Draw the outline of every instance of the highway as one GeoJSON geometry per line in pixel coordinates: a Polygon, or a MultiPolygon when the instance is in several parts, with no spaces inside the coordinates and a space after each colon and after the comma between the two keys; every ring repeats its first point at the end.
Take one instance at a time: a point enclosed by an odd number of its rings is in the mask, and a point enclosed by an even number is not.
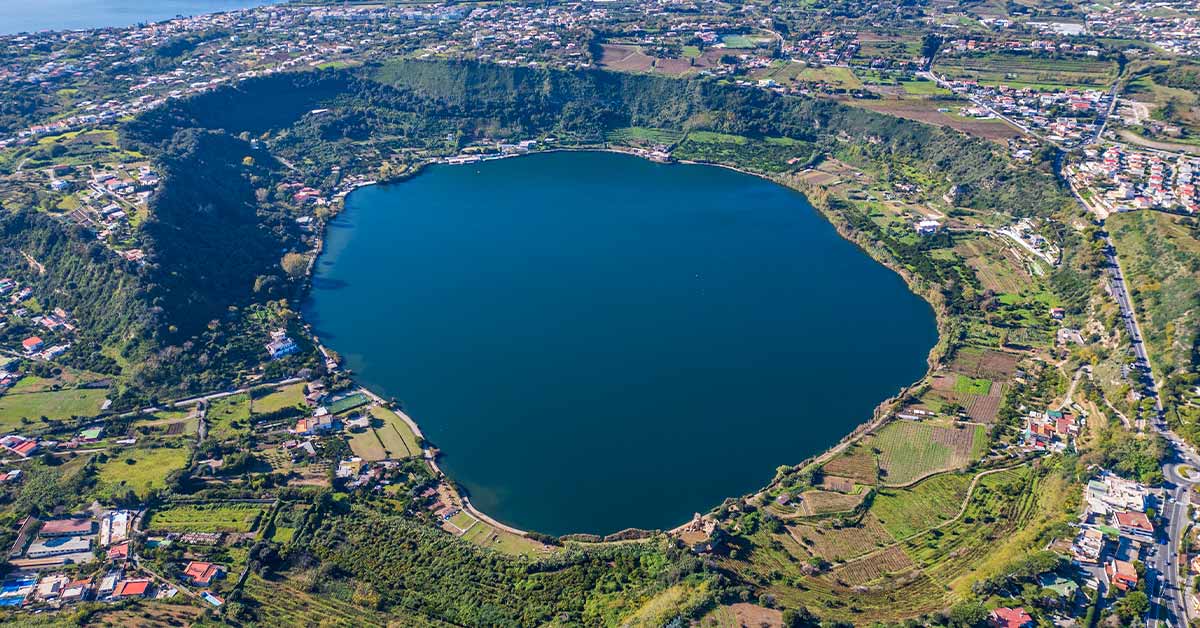
{"type": "MultiPolygon", "coordinates": [[[[1187,568],[1178,552],[1187,523],[1191,481],[1179,474],[1177,465],[1184,463],[1200,469],[1200,456],[1166,425],[1162,401],[1145,346],[1144,339],[1116,249],[1109,235],[1105,230],[1106,277],[1110,291],[1117,303],[1131,343],[1137,375],[1144,386],[1144,393],[1154,401],[1155,411],[1149,425],[1169,443],[1169,452],[1163,463],[1163,474],[1166,480],[1163,500],[1158,509],[1160,516],[1165,522],[1165,531],[1150,549],[1145,561],[1147,568],[1147,591],[1152,603],[1148,626],[1188,626],[1189,611],[1186,599],[1187,568]]],[[[1089,211],[1093,211],[1062,172],[1064,155],[1061,151],[1055,162],[1055,171],[1080,204],[1089,211]]]]}

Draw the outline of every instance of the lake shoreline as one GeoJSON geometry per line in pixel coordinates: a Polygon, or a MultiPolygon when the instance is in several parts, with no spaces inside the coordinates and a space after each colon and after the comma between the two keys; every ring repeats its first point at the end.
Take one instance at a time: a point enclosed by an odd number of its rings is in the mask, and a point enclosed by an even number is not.
{"type": "MultiPolygon", "coordinates": [[[[921,377],[906,385],[895,395],[884,399],[876,406],[871,418],[858,424],[838,441],[796,465],[787,465],[799,468],[822,463],[887,422],[889,409],[910,390],[926,378],[937,362],[937,355],[945,340],[946,312],[933,296],[917,290],[910,275],[889,260],[875,254],[846,230],[844,223],[834,219],[837,215],[812,200],[809,191],[780,177],[753,171],[729,164],[684,160],[674,160],[667,162],[653,158],[641,151],[608,146],[586,147],[563,147],[559,146],[519,153],[491,156],[478,162],[458,164],[435,161],[421,162],[399,177],[363,186],[347,192],[337,213],[345,210],[348,196],[366,187],[383,186],[405,182],[424,172],[427,165],[470,165],[482,162],[548,153],[576,152],[614,153],[638,157],[655,163],[715,166],[770,182],[802,195],[812,208],[833,226],[839,237],[852,243],[873,260],[900,276],[907,290],[932,308],[936,325],[935,343],[926,355],[926,370],[921,377]]],[[[526,531],[498,521],[472,504],[466,491],[460,488],[463,509],[487,524],[515,534],[526,535],[526,531]]],[[[426,451],[425,459],[438,476],[456,484],[437,464],[435,456],[426,451]]],[[[318,257],[323,253],[329,222],[324,227],[317,252],[309,269],[313,270],[318,257]]],[[[754,497],[769,489],[774,483],[773,479],[756,491],[742,495],[742,498],[754,497]]],[[[311,299],[311,272],[301,300],[311,299]]],[[[404,413],[403,418],[420,434],[416,422],[404,413]]],[[[660,533],[660,529],[643,531],[648,535],[660,533]]],[[[359,384],[362,388],[378,398],[376,393],[359,384]]],[[[686,522],[670,531],[675,531],[687,526],[686,522]]],[[[711,507],[704,512],[711,512],[711,507]]]]}

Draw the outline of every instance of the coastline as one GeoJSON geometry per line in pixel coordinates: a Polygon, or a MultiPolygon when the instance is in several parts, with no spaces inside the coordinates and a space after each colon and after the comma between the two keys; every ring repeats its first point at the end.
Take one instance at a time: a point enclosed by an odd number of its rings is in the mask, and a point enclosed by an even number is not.
{"type": "MultiPolygon", "coordinates": [[[[373,185],[387,185],[401,183],[419,174],[429,165],[470,165],[483,161],[491,161],[552,152],[610,152],[639,157],[656,163],[713,166],[760,178],[802,194],[812,207],[835,228],[839,236],[853,244],[872,259],[900,276],[908,290],[931,306],[935,318],[937,338],[926,357],[927,369],[920,378],[903,386],[898,393],[884,399],[874,407],[871,418],[856,425],[854,429],[832,445],[796,464],[782,464],[797,469],[823,464],[862,438],[883,426],[893,417],[891,413],[895,405],[929,376],[934,369],[944,348],[949,320],[942,303],[935,297],[936,293],[919,290],[910,274],[892,260],[875,253],[848,230],[844,221],[838,221],[826,203],[815,202],[810,192],[818,186],[798,186],[785,179],[727,164],[690,160],[661,161],[642,151],[604,145],[596,147],[555,147],[497,155],[471,162],[457,163],[430,160],[413,165],[400,176],[391,179],[365,182],[341,193],[342,205],[333,217],[344,211],[348,197],[356,190],[373,185]]],[[[528,531],[500,522],[474,506],[469,497],[437,464],[438,451],[425,447],[423,457],[436,476],[449,482],[460,499],[463,509],[484,523],[513,534],[528,538],[528,531]]],[[[309,297],[313,271],[324,248],[326,223],[322,227],[316,250],[309,263],[307,278],[300,295],[301,302],[309,297]]],[[[391,408],[410,428],[422,442],[424,438],[417,422],[399,409],[391,408]]],[[[736,497],[730,495],[724,499],[750,499],[769,491],[776,482],[775,477],[753,492],[736,497]]],[[[379,404],[388,405],[378,394],[355,381],[358,387],[379,404]]],[[[664,532],[669,534],[678,533],[693,523],[689,520],[664,532]]],[[[320,353],[325,354],[325,348],[304,321],[320,353]]],[[[647,537],[655,536],[665,530],[641,530],[647,537]]],[[[712,513],[719,505],[706,508],[703,513],[712,513]]]]}

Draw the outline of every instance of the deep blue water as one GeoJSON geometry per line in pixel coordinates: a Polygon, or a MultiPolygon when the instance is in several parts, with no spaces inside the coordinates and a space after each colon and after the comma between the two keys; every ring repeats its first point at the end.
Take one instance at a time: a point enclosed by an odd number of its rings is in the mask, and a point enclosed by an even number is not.
{"type": "Polygon", "coordinates": [[[933,311],[892,273],[839,236],[802,195],[761,179],[716,167],[660,164],[611,153],[551,153],[467,166],[435,166],[406,183],[360,189],[349,197],[346,211],[332,222],[305,313],[325,343],[341,353],[362,383],[403,403],[431,441],[444,450],[443,469],[468,489],[477,507],[514,526],[557,534],[671,527],[729,497],[752,491],[769,481],[777,465],[797,463],[834,443],[868,417],[876,404],[921,376],[936,333],[933,311]]]}
{"type": "Polygon", "coordinates": [[[173,18],[178,15],[191,16],[270,4],[281,0],[0,0],[0,34],[9,34],[47,30],[65,30],[128,26],[144,22],[154,22],[173,18]]]}

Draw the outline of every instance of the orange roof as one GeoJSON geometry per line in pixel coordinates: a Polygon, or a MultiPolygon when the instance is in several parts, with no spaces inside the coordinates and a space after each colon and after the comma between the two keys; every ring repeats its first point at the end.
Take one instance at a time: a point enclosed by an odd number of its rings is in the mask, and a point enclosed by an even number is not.
{"type": "Polygon", "coordinates": [[[1022,608],[1013,608],[1001,607],[994,609],[991,613],[991,620],[993,625],[1003,628],[1018,628],[1033,623],[1033,617],[1022,608]]]}
{"type": "Polygon", "coordinates": [[[140,579],[136,580],[125,580],[118,583],[113,595],[115,597],[144,596],[148,592],[150,584],[150,580],[146,579],[140,579]]]}
{"type": "Polygon", "coordinates": [[[1153,526],[1149,519],[1144,513],[1131,511],[1129,512],[1122,512],[1116,513],[1116,518],[1119,526],[1132,528],[1152,533],[1154,530],[1153,526]]]}
{"type": "Polygon", "coordinates": [[[197,584],[207,584],[219,572],[219,567],[210,563],[193,561],[188,564],[184,570],[184,574],[186,578],[197,584]]]}
{"type": "Polygon", "coordinates": [[[129,545],[127,541],[120,544],[112,546],[107,553],[107,557],[112,560],[123,560],[127,558],[129,553],[129,545]]]}
{"type": "Polygon", "coordinates": [[[22,344],[25,349],[31,349],[40,345],[43,344],[43,340],[40,337],[34,336],[23,340],[22,344]]]}

